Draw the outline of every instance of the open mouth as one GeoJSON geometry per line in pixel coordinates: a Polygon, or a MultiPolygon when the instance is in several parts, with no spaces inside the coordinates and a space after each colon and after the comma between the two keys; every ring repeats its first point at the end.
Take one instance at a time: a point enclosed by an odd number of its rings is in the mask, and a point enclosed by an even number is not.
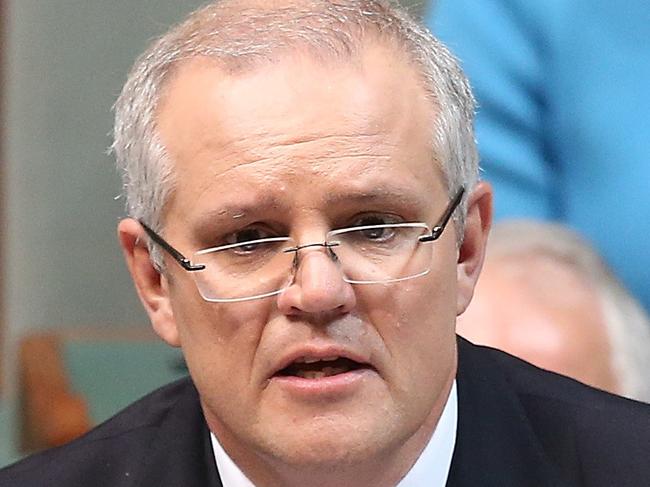
{"type": "Polygon", "coordinates": [[[370,368],[368,364],[363,364],[347,358],[341,357],[331,357],[320,359],[311,359],[306,357],[296,360],[278,372],[275,376],[286,377],[296,377],[306,379],[318,379],[335,376],[357,370],[370,368]]]}

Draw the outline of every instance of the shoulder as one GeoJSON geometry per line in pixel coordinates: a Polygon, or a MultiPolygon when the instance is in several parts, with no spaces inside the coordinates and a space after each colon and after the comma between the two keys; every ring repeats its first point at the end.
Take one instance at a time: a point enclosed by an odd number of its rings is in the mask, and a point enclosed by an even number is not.
{"type": "Polygon", "coordinates": [[[36,454],[0,471],[0,487],[18,486],[91,485],[118,485],[141,460],[154,441],[159,427],[180,400],[193,399],[197,392],[190,380],[186,378],[163,387],[137,401],[115,416],[80,438],[64,446],[36,454]]]}
{"type": "MultiPolygon", "coordinates": [[[[587,420],[591,417],[598,417],[603,414],[615,414],[614,419],[619,420],[618,427],[620,427],[620,419],[627,417],[637,419],[642,416],[650,420],[650,405],[625,398],[591,387],[565,376],[542,369],[509,354],[493,348],[471,345],[475,353],[482,354],[499,369],[518,396],[526,404],[542,403],[548,408],[553,409],[553,405],[566,414],[573,412],[579,412],[582,419],[587,420]]],[[[607,427],[610,422],[606,422],[602,426],[607,427]]],[[[643,425],[650,427],[650,423],[643,425]]]]}
{"type": "Polygon", "coordinates": [[[619,479],[617,485],[627,485],[624,480],[634,476],[634,472],[650,476],[650,467],[647,460],[650,456],[650,405],[620,397],[585,385],[569,378],[543,370],[503,352],[486,347],[480,347],[461,342],[461,356],[471,355],[477,366],[494,367],[503,378],[521,406],[528,421],[547,455],[563,469],[580,469],[585,485],[608,485],[604,479],[619,479]]]}

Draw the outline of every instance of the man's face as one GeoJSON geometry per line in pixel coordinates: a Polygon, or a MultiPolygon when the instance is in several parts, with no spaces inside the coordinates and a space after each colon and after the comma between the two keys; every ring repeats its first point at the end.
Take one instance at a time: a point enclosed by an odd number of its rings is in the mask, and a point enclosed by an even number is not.
{"type": "MultiPolygon", "coordinates": [[[[150,312],[155,329],[170,343],[182,347],[209,425],[230,453],[239,460],[251,452],[264,461],[303,466],[340,464],[391,453],[419,432],[431,433],[455,375],[455,316],[468,298],[458,299],[456,234],[451,223],[441,238],[433,243],[430,273],[422,277],[392,284],[354,285],[344,282],[339,268],[323,248],[304,249],[292,285],[279,296],[238,303],[208,303],[201,298],[190,275],[169,258],[161,284],[162,298],[169,301],[170,313],[150,312]],[[317,360],[344,357],[357,363],[350,372],[314,379],[287,376],[286,366],[305,357],[317,360]]],[[[228,75],[209,60],[196,59],[181,65],[168,85],[158,113],[159,134],[175,166],[178,183],[166,209],[164,237],[185,254],[252,232],[290,235],[300,244],[322,242],[329,229],[358,225],[375,215],[405,222],[422,221],[433,226],[448,205],[447,191],[430,145],[434,112],[413,71],[394,51],[381,47],[368,47],[357,63],[327,63],[296,55],[243,74],[228,75]]]]}

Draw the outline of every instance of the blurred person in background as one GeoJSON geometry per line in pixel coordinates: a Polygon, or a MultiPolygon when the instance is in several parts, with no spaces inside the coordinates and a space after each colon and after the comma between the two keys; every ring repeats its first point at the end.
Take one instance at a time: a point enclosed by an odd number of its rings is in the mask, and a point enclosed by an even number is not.
{"type": "Polygon", "coordinates": [[[532,0],[433,0],[429,7],[428,22],[434,33],[459,57],[476,95],[479,107],[476,122],[476,134],[485,176],[495,187],[495,218],[526,218],[559,221],[576,230],[589,240],[649,313],[650,306],[650,254],[646,237],[650,234],[650,170],[648,142],[650,138],[650,54],[650,3],[646,0],[532,0]]]}
{"type": "Polygon", "coordinates": [[[637,400],[650,402],[650,323],[644,310],[619,282],[593,248],[575,232],[558,224],[521,220],[510,221],[504,220],[494,225],[489,238],[483,271],[479,279],[472,302],[464,314],[459,317],[457,330],[459,334],[476,343],[502,349],[545,369],[569,376],[592,386],[637,400]]]}

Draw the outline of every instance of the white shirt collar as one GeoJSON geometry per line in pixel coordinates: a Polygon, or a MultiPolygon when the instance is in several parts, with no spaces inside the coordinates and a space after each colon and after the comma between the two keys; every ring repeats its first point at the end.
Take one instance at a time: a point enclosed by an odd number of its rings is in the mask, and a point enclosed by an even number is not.
{"type": "Polygon", "coordinates": [[[221,446],[215,435],[211,431],[210,435],[213,451],[218,471],[223,487],[255,487],[254,485],[239,468],[221,446]]]}
{"type": "MultiPolygon", "coordinates": [[[[442,414],[434,432],[430,440],[413,466],[406,475],[396,487],[443,487],[446,483],[451,464],[456,439],[458,411],[456,381],[454,381],[442,414]]],[[[249,480],[223,449],[215,435],[211,433],[211,441],[215,459],[223,487],[255,487],[253,483],[249,480]]]]}

